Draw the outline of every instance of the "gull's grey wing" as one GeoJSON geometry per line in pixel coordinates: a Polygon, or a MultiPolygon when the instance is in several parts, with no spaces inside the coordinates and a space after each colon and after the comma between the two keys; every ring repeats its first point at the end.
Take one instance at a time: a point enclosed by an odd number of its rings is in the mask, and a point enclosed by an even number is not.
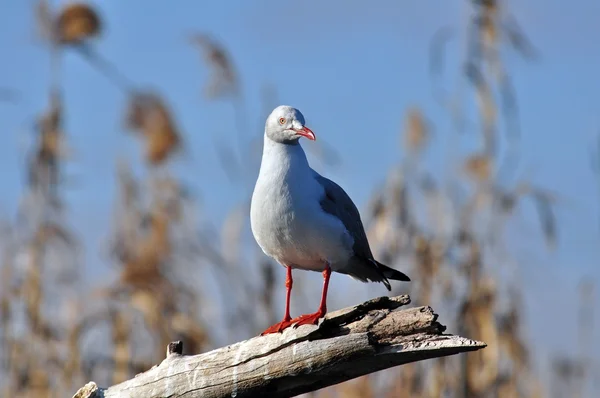
{"type": "Polygon", "coordinates": [[[320,201],[321,206],[324,211],[336,217],[342,222],[354,241],[353,251],[356,256],[362,258],[369,260],[373,259],[373,257],[361,219],[358,209],[348,195],[339,185],[315,172],[317,181],[324,187],[325,195],[320,201]]]}
{"type": "Polygon", "coordinates": [[[319,183],[323,186],[325,193],[324,197],[320,201],[321,207],[325,212],[338,218],[343,224],[354,241],[353,249],[354,255],[347,264],[346,268],[338,271],[349,275],[357,279],[364,281],[370,280],[384,283],[387,289],[391,290],[388,279],[404,281],[410,281],[410,278],[403,273],[378,262],[373,257],[359,212],[356,206],[348,195],[339,185],[315,172],[315,177],[319,183]]]}

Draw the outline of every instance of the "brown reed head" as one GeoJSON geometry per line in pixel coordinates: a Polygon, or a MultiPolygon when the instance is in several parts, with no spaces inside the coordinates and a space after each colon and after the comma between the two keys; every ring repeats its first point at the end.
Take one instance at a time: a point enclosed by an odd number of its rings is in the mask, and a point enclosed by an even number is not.
{"type": "Polygon", "coordinates": [[[60,10],[56,18],[54,26],[58,41],[62,44],[75,44],[97,36],[101,33],[102,28],[100,19],[96,11],[90,6],[84,3],[73,2],[67,5],[60,10]]]}

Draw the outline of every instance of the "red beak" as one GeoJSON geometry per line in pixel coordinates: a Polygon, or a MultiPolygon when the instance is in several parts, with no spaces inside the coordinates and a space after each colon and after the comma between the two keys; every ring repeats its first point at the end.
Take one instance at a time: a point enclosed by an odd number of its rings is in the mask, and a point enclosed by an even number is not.
{"type": "Polygon", "coordinates": [[[300,135],[310,140],[315,141],[316,139],[316,137],[312,130],[304,126],[300,129],[294,129],[295,132],[300,135]]]}

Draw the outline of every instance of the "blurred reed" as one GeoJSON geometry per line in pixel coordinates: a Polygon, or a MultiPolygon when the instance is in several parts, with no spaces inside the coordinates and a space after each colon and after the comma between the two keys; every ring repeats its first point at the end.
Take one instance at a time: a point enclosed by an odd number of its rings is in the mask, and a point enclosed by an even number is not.
{"type": "MultiPolygon", "coordinates": [[[[266,86],[255,131],[241,131],[252,122],[246,119],[240,74],[228,49],[207,32],[193,35],[189,41],[200,50],[210,74],[203,94],[212,101],[227,100],[233,104],[238,134],[250,143],[244,147],[222,140],[214,147],[232,181],[242,184],[244,197],[231,211],[220,229],[196,219],[199,199],[173,170],[171,163],[188,144],[165,95],[139,89],[93,47],[93,40],[101,37],[106,26],[95,6],[82,2],[71,2],[55,9],[45,0],[36,3],[36,28],[52,55],[47,111],[36,118],[33,139],[25,164],[26,182],[15,222],[2,224],[0,286],[0,395],[14,397],[55,397],[67,395],[89,380],[108,385],[127,379],[161,361],[168,341],[183,340],[187,353],[198,353],[212,346],[254,335],[280,318],[281,304],[277,291],[283,283],[279,266],[259,253],[246,231],[253,177],[249,171],[259,166],[264,115],[278,102],[276,88],[266,86]],[[126,95],[127,104],[123,112],[125,129],[136,138],[143,156],[140,164],[124,161],[117,164],[117,188],[111,228],[107,233],[116,279],[97,282],[91,287],[83,281],[78,239],[65,220],[64,164],[70,158],[63,124],[67,108],[61,97],[63,69],[60,60],[65,51],[75,51],[126,95]]],[[[446,315],[457,314],[450,326],[453,332],[487,342],[487,349],[462,356],[409,365],[308,394],[313,397],[539,397],[552,391],[557,396],[581,396],[582,384],[592,376],[593,365],[583,349],[575,356],[554,358],[552,384],[543,390],[532,360],[535,341],[526,339],[522,298],[524,286],[504,274],[498,252],[505,247],[507,225],[524,198],[531,200],[538,212],[542,234],[549,248],[559,239],[554,212],[558,196],[527,180],[515,180],[519,159],[519,111],[511,80],[501,55],[509,49],[530,60],[537,54],[503,0],[470,0],[471,14],[466,27],[468,52],[463,62],[463,83],[480,120],[468,122],[463,107],[451,91],[442,90],[445,45],[455,36],[453,29],[443,28],[432,37],[431,68],[435,96],[457,122],[454,140],[459,143],[466,128],[474,128],[478,150],[453,153],[443,170],[428,170],[423,154],[442,137],[421,107],[414,105],[405,111],[401,133],[404,161],[389,172],[386,183],[373,193],[364,215],[374,252],[383,262],[406,270],[413,280],[411,296],[417,305],[432,305],[446,315]]],[[[339,155],[323,141],[308,148],[327,168],[340,163],[339,155]]],[[[594,286],[581,284],[581,307],[593,302],[594,286]]],[[[583,315],[580,322],[581,340],[591,339],[593,324],[583,315]]],[[[19,100],[16,90],[0,89],[0,100],[19,100]]],[[[600,168],[597,153],[591,162],[598,175],[600,168]]],[[[296,294],[305,295],[302,283],[297,283],[296,294]]]]}

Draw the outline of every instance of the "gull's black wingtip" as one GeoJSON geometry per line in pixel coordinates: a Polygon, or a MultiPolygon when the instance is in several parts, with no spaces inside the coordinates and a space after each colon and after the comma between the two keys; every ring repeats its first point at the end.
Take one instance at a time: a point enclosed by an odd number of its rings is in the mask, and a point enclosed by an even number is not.
{"type": "MultiPolygon", "coordinates": [[[[410,282],[411,280],[407,275],[401,272],[378,262],[377,263],[377,264],[382,272],[383,275],[388,279],[396,280],[401,281],[410,282]]],[[[388,290],[390,290],[389,287],[388,290]]]]}

